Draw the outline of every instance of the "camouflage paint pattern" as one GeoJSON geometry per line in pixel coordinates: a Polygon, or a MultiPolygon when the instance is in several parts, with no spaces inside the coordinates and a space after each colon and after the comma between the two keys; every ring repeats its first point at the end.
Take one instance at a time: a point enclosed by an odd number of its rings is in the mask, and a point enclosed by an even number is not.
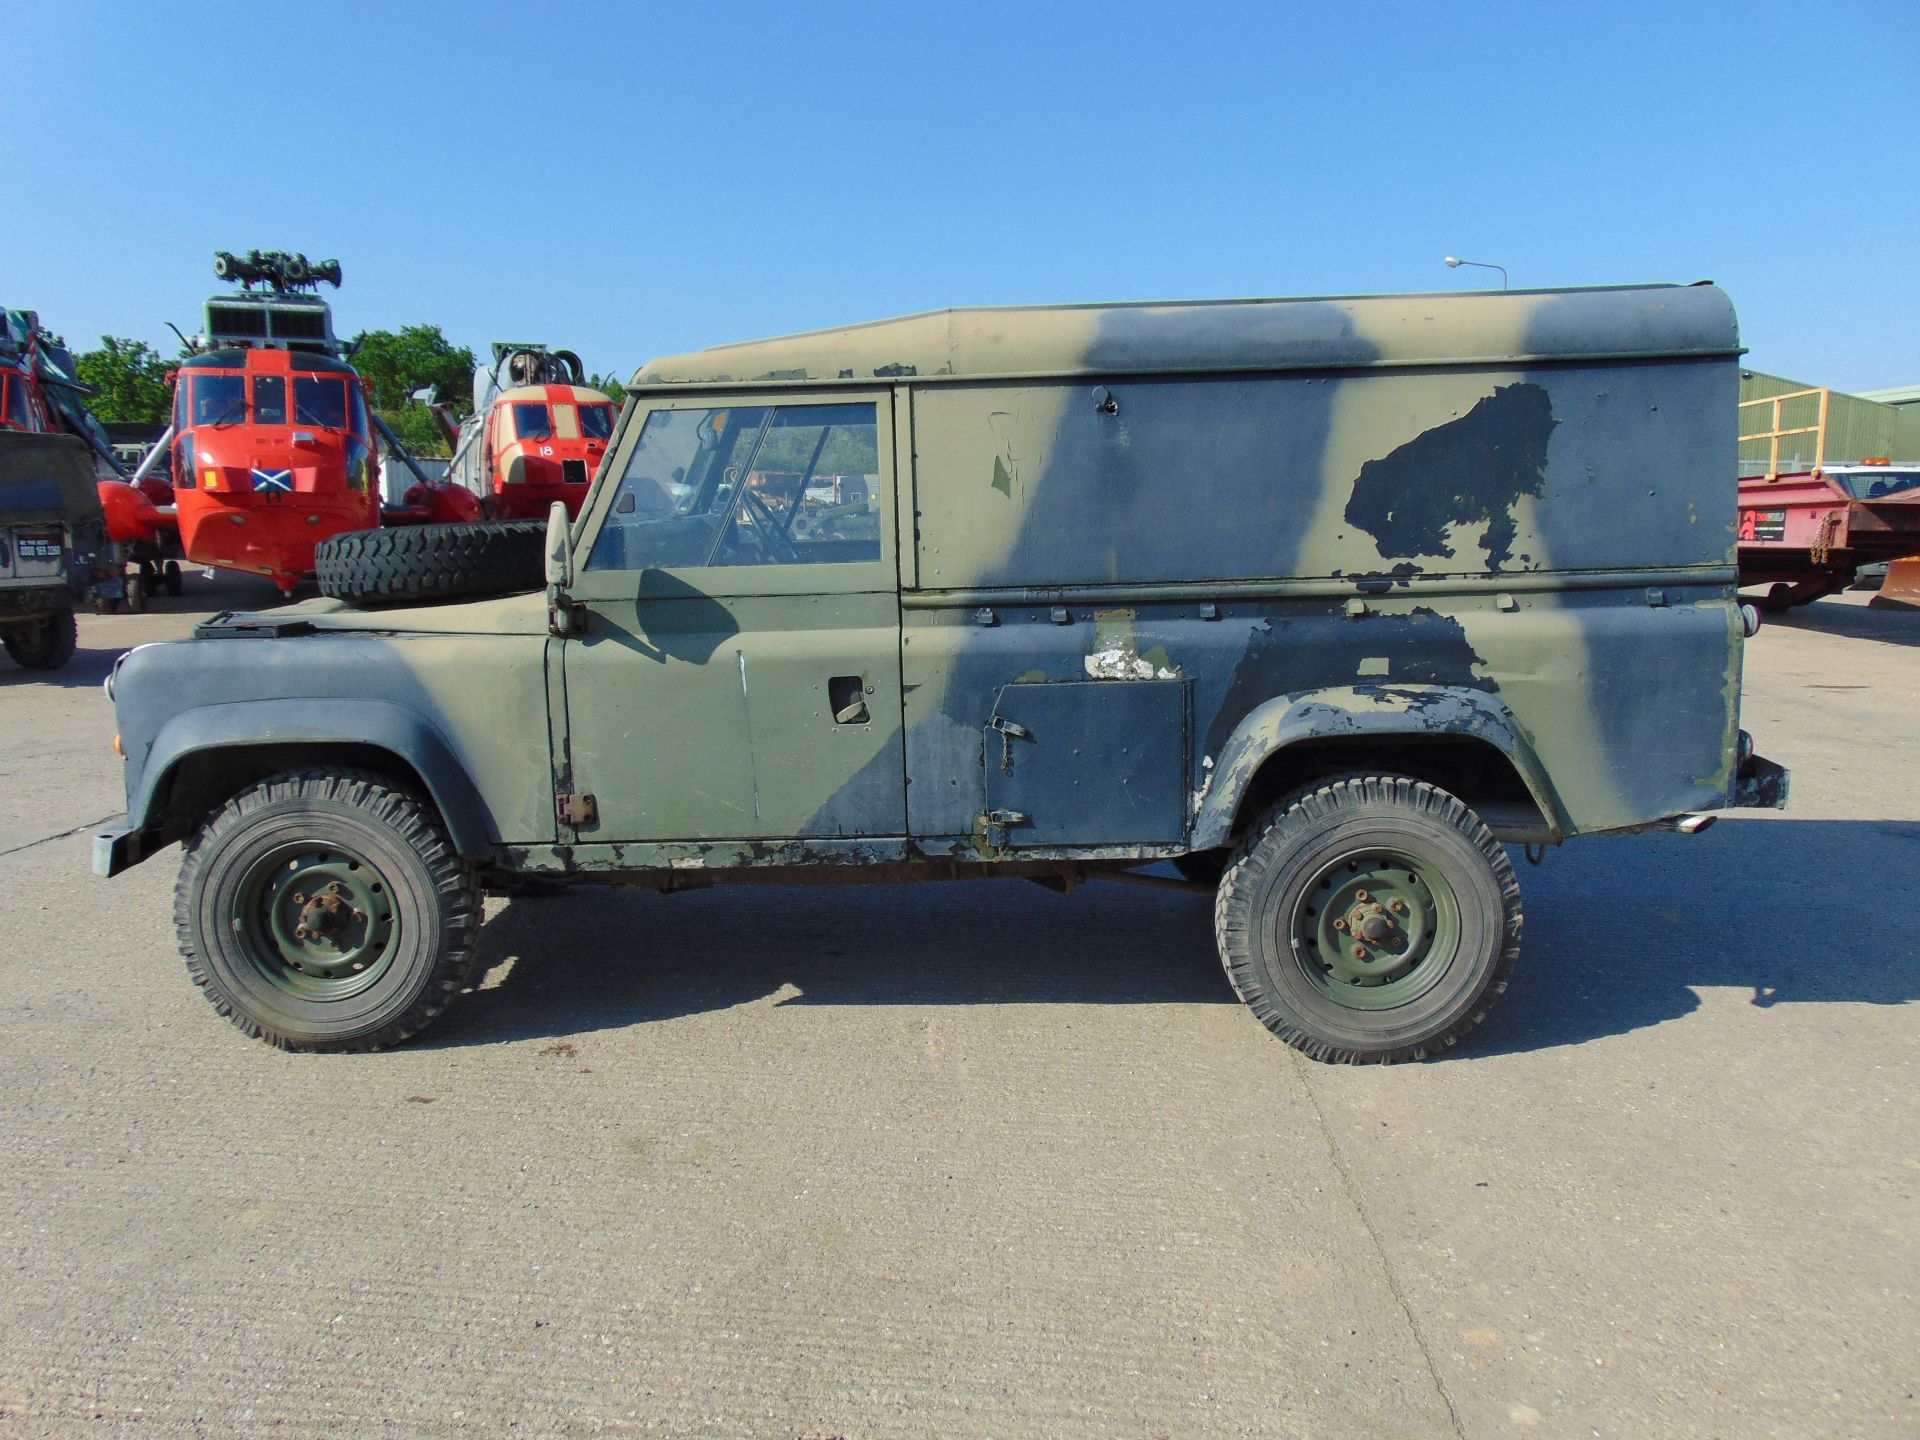
{"type": "Polygon", "coordinates": [[[612,453],[574,530],[576,559],[589,553],[649,413],[665,407],[873,400],[880,416],[882,556],[865,563],[578,572],[569,594],[585,619],[578,637],[547,641],[542,597],[370,613],[317,603],[301,612],[320,635],[269,647],[350,654],[360,690],[417,707],[460,753],[484,802],[495,864],[548,871],[1133,858],[1225,844],[1263,765],[1300,741],[1361,743],[1380,770],[1409,742],[1443,735],[1499,753],[1532,800],[1495,827],[1519,839],[1624,829],[1730,803],[1742,650],[1732,568],[1738,341],[1731,305],[1714,286],[1569,291],[945,312],[656,360],[636,373],[612,453]],[[854,677],[866,691],[869,719],[837,724],[828,685],[854,677]],[[594,823],[556,824],[552,789],[597,796],[594,823]]]}

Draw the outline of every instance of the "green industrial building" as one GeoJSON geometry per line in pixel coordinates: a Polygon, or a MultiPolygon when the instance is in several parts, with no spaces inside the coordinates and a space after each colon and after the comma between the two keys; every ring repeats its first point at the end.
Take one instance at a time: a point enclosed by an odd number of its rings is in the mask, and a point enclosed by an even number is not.
{"type": "Polygon", "coordinates": [[[1897,387],[1856,395],[1756,371],[1741,371],[1739,475],[1750,476],[1809,471],[1822,466],[1855,463],[1877,458],[1900,462],[1920,462],[1920,386],[1897,387]]]}

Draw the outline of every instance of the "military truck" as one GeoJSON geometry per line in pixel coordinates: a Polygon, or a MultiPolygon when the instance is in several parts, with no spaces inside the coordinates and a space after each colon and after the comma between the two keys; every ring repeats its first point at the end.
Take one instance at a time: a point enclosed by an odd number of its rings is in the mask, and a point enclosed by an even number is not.
{"type": "Polygon", "coordinates": [[[58,670],[74,656],[77,642],[76,607],[92,603],[119,566],[109,544],[89,447],[76,436],[0,429],[0,644],[15,663],[30,670],[58,670]]]}
{"type": "Polygon", "coordinates": [[[190,973],[219,1011],[258,1038],[297,1049],[368,1049],[402,1040],[436,1017],[472,978],[483,893],[541,879],[678,889],[724,882],[1028,878],[1060,889],[1170,861],[1210,890],[1226,975],[1256,1016],[1287,1043],[1325,1061],[1403,1061],[1452,1046],[1505,988],[1521,945],[1522,904],[1506,845],[1547,846],[1592,833],[1701,829],[1722,807],[1784,804],[1787,778],[1737,727],[1743,639],[1759,622],[1734,594],[1736,322],[1725,294],[1701,285],[1389,297],[954,310],[659,359],[635,374],[608,457],[576,522],[550,514],[543,574],[501,575],[521,594],[385,609],[328,598],[258,616],[217,616],[187,641],[135,649],[114,676],[129,814],[96,838],[95,869],[107,877],[185,840],[174,918],[190,973]]]}

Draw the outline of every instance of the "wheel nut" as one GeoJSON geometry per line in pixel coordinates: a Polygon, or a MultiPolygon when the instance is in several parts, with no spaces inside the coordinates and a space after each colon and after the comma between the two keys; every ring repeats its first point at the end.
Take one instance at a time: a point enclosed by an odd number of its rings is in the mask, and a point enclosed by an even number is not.
{"type": "Polygon", "coordinates": [[[1335,918],[1332,923],[1335,930],[1344,932],[1348,927],[1348,921],[1343,917],[1335,918]]]}
{"type": "Polygon", "coordinates": [[[343,888],[340,882],[333,882],[328,887],[328,892],[336,896],[343,893],[343,888]]]}
{"type": "Polygon", "coordinates": [[[309,938],[309,933],[306,927],[301,926],[296,928],[295,933],[295,939],[303,941],[309,938]]]}
{"type": "Polygon", "coordinates": [[[352,919],[356,922],[364,922],[367,918],[365,912],[361,910],[355,909],[352,913],[352,919]]]}
{"type": "Polygon", "coordinates": [[[302,893],[297,891],[292,894],[292,901],[296,904],[304,904],[306,900],[306,896],[302,893]]]}
{"type": "Polygon", "coordinates": [[[1355,896],[1356,900],[1363,903],[1368,901],[1371,898],[1368,891],[1362,889],[1355,892],[1355,896]]]}
{"type": "Polygon", "coordinates": [[[1404,915],[1407,911],[1407,905],[1403,900],[1395,899],[1390,904],[1389,908],[1396,914],[1404,915]]]}
{"type": "Polygon", "coordinates": [[[1367,951],[1365,947],[1361,945],[1356,945],[1353,952],[1356,959],[1364,960],[1367,956],[1367,951]]]}

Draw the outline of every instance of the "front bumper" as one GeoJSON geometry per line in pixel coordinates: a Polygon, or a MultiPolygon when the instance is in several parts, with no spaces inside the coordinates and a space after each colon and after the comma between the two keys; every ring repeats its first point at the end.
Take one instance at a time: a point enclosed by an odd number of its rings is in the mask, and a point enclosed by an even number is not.
{"type": "Polygon", "coordinates": [[[1785,767],[1756,755],[1752,755],[1740,766],[1730,798],[1729,808],[1760,808],[1785,809],[1788,803],[1791,773],[1785,767]]]}
{"type": "Polygon", "coordinates": [[[152,831],[128,824],[124,815],[93,836],[92,873],[102,878],[112,878],[139,863],[160,848],[152,831]]]}

